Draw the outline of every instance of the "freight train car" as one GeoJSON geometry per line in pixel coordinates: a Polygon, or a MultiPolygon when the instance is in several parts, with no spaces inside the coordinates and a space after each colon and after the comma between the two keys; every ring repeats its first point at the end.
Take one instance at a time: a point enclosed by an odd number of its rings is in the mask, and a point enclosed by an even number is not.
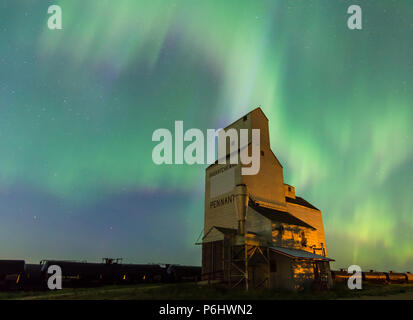
{"type": "Polygon", "coordinates": [[[382,272],[378,272],[373,270],[368,271],[370,272],[363,272],[362,275],[362,280],[371,283],[382,283],[382,284],[386,283],[387,280],[386,273],[382,272]]]}
{"type": "Polygon", "coordinates": [[[128,284],[134,283],[153,282],[163,282],[165,278],[165,269],[158,264],[121,264],[117,265],[113,265],[116,269],[116,278],[117,282],[128,284]]]}
{"type": "MultiPolygon", "coordinates": [[[[363,282],[371,283],[384,284],[402,284],[413,283],[413,274],[409,272],[403,273],[399,273],[391,271],[389,272],[379,272],[372,270],[368,272],[362,272],[362,276],[363,282]]],[[[345,269],[341,269],[338,271],[331,271],[332,277],[334,282],[338,283],[347,282],[347,281],[351,275],[345,269]]]]}
{"type": "Polygon", "coordinates": [[[396,273],[392,271],[391,271],[387,273],[386,274],[387,282],[393,284],[399,284],[406,283],[408,282],[407,275],[406,273],[396,273]]]}
{"type": "Polygon", "coordinates": [[[343,282],[347,282],[351,274],[348,273],[347,270],[343,269],[341,269],[337,271],[332,270],[331,272],[332,278],[334,282],[342,283],[343,282]]]}
{"type": "Polygon", "coordinates": [[[111,283],[115,278],[114,270],[112,265],[100,263],[92,263],[82,262],[66,261],[44,260],[41,262],[42,266],[41,271],[48,279],[48,270],[50,266],[56,265],[60,267],[62,271],[62,283],[63,287],[78,287],[82,286],[87,287],[101,285],[111,283]]]}
{"type": "Polygon", "coordinates": [[[0,260],[0,290],[10,290],[19,289],[24,272],[24,268],[25,262],[24,260],[0,260]]]}

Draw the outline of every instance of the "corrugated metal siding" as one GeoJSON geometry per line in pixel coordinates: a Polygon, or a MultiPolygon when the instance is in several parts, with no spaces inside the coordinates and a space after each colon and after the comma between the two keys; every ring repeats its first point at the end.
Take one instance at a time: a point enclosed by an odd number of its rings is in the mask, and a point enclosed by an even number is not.
{"type": "Polygon", "coordinates": [[[224,242],[223,240],[219,241],[215,241],[206,243],[203,243],[202,248],[202,268],[203,280],[212,280],[223,279],[224,269],[224,252],[223,248],[224,242]]]}

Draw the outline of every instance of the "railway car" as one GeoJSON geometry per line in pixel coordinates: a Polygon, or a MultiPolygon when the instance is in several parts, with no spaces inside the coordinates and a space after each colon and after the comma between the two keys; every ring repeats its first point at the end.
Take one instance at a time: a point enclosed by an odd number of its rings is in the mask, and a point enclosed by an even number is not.
{"type": "Polygon", "coordinates": [[[168,281],[175,282],[197,281],[201,280],[202,270],[202,268],[197,266],[187,266],[173,265],[169,265],[166,270],[167,276],[168,281]]]}
{"type": "Polygon", "coordinates": [[[62,283],[63,287],[76,287],[83,286],[85,287],[102,285],[111,283],[115,278],[113,265],[98,263],[76,262],[70,261],[65,261],[45,260],[41,262],[42,266],[41,272],[48,277],[48,268],[53,265],[58,265],[62,271],[62,283]]]}
{"type": "Polygon", "coordinates": [[[19,289],[21,285],[21,281],[24,274],[24,270],[25,260],[0,260],[0,290],[12,290],[19,289]]]}
{"type": "Polygon", "coordinates": [[[398,284],[407,283],[408,279],[407,280],[407,275],[404,273],[396,273],[392,271],[391,271],[387,273],[386,272],[387,282],[393,284],[398,284]]]}
{"type": "Polygon", "coordinates": [[[117,280],[118,282],[126,284],[134,283],[153,282],[163,282],[165,278],[165,269],[158,264],[120,264],[116,266],[117,280]]]}
{"type": "Polygon", "coordinates": [[[340,283],[341,282],[347,282],[350,276],[351,276],[345,269],[341,269],[339,270],[332,270],[331,273],[333,281],[336,282],[340,283]]]}
{"type": "Polygon", "coordinates": [[[373,270],[368,271],[370,272],[363,272],[362,274],[362,280],[370,283],[386,283],[387,280],[386,273],[382,272],[378,272],[373,270]]]}

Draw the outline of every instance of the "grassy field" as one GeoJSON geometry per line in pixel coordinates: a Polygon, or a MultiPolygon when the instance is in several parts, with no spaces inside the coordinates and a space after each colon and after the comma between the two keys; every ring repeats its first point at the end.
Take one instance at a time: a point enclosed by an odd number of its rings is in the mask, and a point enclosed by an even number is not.
{"type": "Polygon", "coordinates": [[[326,292],[303,292],[295,293],[270,290],[259,290],[247,292],[240,290],[231,289],[221,286],[215,286],[211,287],[198,285],[194,283],[186,283],[182,284],[145,284],[125,286],[109,286],[94,288],[89,288],[65,289],[57,291],[37,292],[0,292],[0,299],[27,300],[47,300],[51,299],[76,300],[98,300],[127,299],[150,300],[154,299],[171,300],[194,300],[211,299],[215,300],[224,299],[257,299],[262,300],[269,299],[273,300],[292,299],[362,299],[371,298],[378,299],[382,298],[387,299],[413,299],[413,285],[365,285],[362,290],[350,290],[345,286],[341,284],[337,284],[334,289],[326,292]]]}

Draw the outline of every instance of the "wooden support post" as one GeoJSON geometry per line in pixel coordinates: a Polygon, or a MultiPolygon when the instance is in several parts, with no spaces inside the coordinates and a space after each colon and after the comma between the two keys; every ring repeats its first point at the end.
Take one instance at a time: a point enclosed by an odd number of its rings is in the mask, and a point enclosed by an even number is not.
{"type": "Polygon", "coordinates": [[[248,258],[249,260],[248,253],[248,247],[246,243],[244,244],[245,250],[245,275],[246,291],[250,290],[249,289],[249,282],[248,265],[248,258]]]}
{"type": "Polygon", "coordinates": [[[270,288],[271,282],[270,284],[271,280],[271,266],[269,249],[267,246],[266,250],[267,258],[267,269],[268,279],[267,288],[270,288]]]}

